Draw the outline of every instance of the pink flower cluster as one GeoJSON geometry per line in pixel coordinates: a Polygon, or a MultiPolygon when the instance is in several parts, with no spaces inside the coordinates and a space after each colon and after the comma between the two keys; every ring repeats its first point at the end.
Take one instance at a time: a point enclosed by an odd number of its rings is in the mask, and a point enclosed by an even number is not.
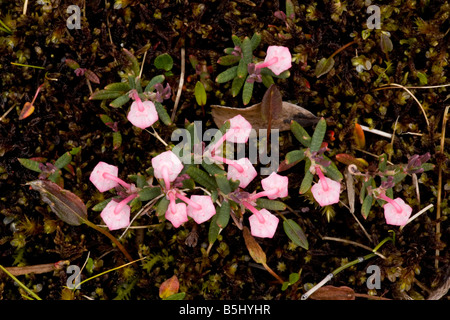
{"type": "Polygon", "coordinates": [[[172,151],[166,151],[157,156],[152,159],[152,165],[154,169],[154,176],[158,179],[163,179],[165,186],[165,193],[170,202],[169,206],[165,214],[166,219],[170,221],[174,227],[178,227],[188,220],[190,216],[196,223],[200,224],[210,219],[216,212],[215,207],[210,196],[204,195],[194,195],[190,198],[186,197],[184,193],[175,187],[171,186],[171,184],[177,177],[183,168],[183,164],[172,151]],[[183,201],[177,204],[176,199],[183,201]]]}
{"type": "Polygon", "coordinates": [[[103,162],[99,162],[91,173],[90,180],[100,192],[105,192],[120,185],[124,187],[129,195],[119,202],[114,199],[111,200],[101,212],[101,216],[107,226],[111,230],[115,230],[127,227],[130,222],[130,213],[131,209],[128,205],[129,202],[138,196],[134,187],[134,185],[126,183],[118,177],[118,167],[103,162]]]}
{"type": "MultiPolygon", "coordinates": [[[[248,158],[243,158],[236,160],[232,160],[220,157],[216,153],[220,146],[226,141],[234,143],[247,143],[252,127],[250,124],[241,114],[229,119],[230,127],[221,138],[205,151],[204,156],[216,161],[227,164],[228,168],[227,175],[228,179],[239,180],[239,188],[246,188],[253,179],[257,176],[257,172],[248,158]]],[[[264,191],[252,195],[245,199],[241,199],[240,202],[243,206],[252,212],[253,214],[249,219],[252,235],[259,237],[267,237],[272,238],[276,230],[279,220],[277,217],[265,209],[258,210],[254,207],[256,204],[255,199],[266,196],[270,199],[282,198],[288,196],[288,178],[281,176],[274,172],[269,176],[261,181],[264,191]]]]}

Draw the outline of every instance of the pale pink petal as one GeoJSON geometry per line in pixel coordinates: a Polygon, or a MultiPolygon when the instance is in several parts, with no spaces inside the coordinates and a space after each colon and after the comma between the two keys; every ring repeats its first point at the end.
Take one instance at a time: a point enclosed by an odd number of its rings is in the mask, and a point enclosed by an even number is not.
{"type": "Polygon", "coordinates": [[[269,46],[267,52],[266,59],[265,57],[265,62],[269,61],[275,57],[279,60],[275,63],[267,67],[276,75],[278,75],[292,67],[291,63],[292,57],[290,52],[287,47],[279,46],[269,46]]]}
{"type": "Polygon", "coordinates": [[[141,112],[138,106],[138,102],[134,101],[131,106],[129,112],[127,116],[128,120],[135,126],[144,129],[150,126],[158,120],[158,115],[156,109],[152,101],[146,101],[142,102],[143,108],[141,112]]]}
{"type": "Polygon", "coordinates": [[[261,180],[261,184],[264,190],[267,191],[273,191],[275,188],[277,193],[268,195],[266,196],[270,199],[283,198],[288,196],[288,177],[279,175],[275,172],[271,173],[267,178],[261,180]]]}
{"type": "Polygon", "coordinates": [[[123,206],[122,210],[116,214],[114,209],[120,204],[112,199],[103,210],[101,213],[101,217],[109,229],[110,230],[115,230],[127,227],[130,222],[130,207],[127,205],[123,206]]]}
{"type": "Polygon", "coordinates": [[[190,199],[201,206],[201,209],[197,210],[190,205],[187,206],[187,215],[192,218],[193,218],[196,223],[200,224],[208,220],[215,215],[216,211],[214,205],[210,196],[202,195],[192,195],[190,199]]]}
{"type": "Polygon", "coordinates": [[[104,162],[99,162],[92,171],[90,175],[90,180],[96,187],[100,192],[104,192],[109,190],[117,186],[119,182],[103,177],[103,173],[108,173],[116,177],[118,176],[118,167],[108,164],[104,162]]]}
{"type": "Polygon", "coordinates": [[[154,169],[154,176],[158,179],[163,179],[163,167],[168,168],[169,174],[169,179],[172,183],[176,179],[178,175],[183,169],[183,165],[179,158],[171,151],[166,151],[152,159],[152,166],[154,169]]]}
{"type": "Polygon", "coordinates": [[[276,216],[272,214],[266,209],[259,210],[265,221],[261,223],[256,215],[252,214],[249,218],[250,225],[251,229],[251,234],[256,237],[265,238],[272,238],[274,235],[278,225],[279,220],[276,216]]]}
{"type": "Polygon", "coordinates": [[[233,118],[229,119],[230,123],[230,127],[228,132],[227,133],[226,140],[233,143],[245,143],[249,140],[248,139],[251,132],[252,126],[244,117],[239,114],[233,118]]]}
{"type": "Polygon", "coordinates": [[[328,190],[326,192],[323,188],[323,182],[321,178],[318,183],[317,183],[311,187],[311,191],[315,199],[321,207],[333,204],[339,202],[339,198],[341,185],[340,183],[329,178],[325,177],[328,186],[328,190]]]}
{"type": "Polygon", "coordinates": [[[402,211],[402,212],[399,213],[394,207],[391,203],[387,203],[383,206],[386,223],[390,225],[402,226],[406,224],[410,217],[412,212],[412,208],[407,204],[405,203],[403,199],[399,198],[397,198],[392,201],[394,201],[401,207],[402,211]]]}
{"type": "Polygon", "coordinates": [[[235,161],[235,162],[243,167],[243,172],[241,173],[234,167],[230,165],[228,165],[228,170],[227,177],[228,179],[239,180],[240,182],[239,187],[244,188],[257,176],[257,172],[253,166],[248,158],[242,158],[240,159],[235,161]]]}
{"type": "Polygon", "coordinates": [[[175,206],[176,210],[173,214],[170,205],[169,207],[165,214],[165,218],[170,221],[175,228],[177,228],[185,222],[188,221],[187,210],[186,208],[186,204],[182,203],[176,203],[175,206]]]}

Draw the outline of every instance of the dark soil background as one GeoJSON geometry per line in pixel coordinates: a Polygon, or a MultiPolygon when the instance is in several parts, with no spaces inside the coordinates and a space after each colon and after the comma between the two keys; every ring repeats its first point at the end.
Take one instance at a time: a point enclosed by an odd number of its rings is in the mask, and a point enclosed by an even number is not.
{"type": "MultiPolygon", "coordinates": [[[[134,52],[140,62],[143,58],[143,47],[149,44],[143,75],[147,80],[160,73],[152,64],[157,55],[168,52],[174,60],[173,74],[166,77],[173,90],[172,100],[164,103],[168,113],[172,112],[181,69],[181,47],[186,49],[186,75],[175,124],[182,129],[187,121],[202,120],[207,128],[213,126],[209,104],[243,107],[241,96],[232,98],[229,84],[216,84],[213,79],[226,68],[215,63],[225,48],[232,46],[231,35],[248,36],[260,31],[263,40],[255,54],[263,60],[268,44],[288,46],[295,59],[289,79],[275,81],[285,101],[291,101],[326,119],[336,138],[326,137],[332,155],[346,152],[376,165],[378,159],[356,149],[352,137],[353,121],[391,133],[398,117],[396,136],[392,150],[390,140],[367,132],[365,151],[377,155],[392,151],[392,163],[405,163],[414,154],[430,153],[435,169],[419,175],[420,205],[410,176],[395,188],[395,195],[410,203],[414,213],[429,204],[436,205],[402,230],[385,224],[382,208],[376,204],[367,220],[360,216],[358,203],[355,214],[373,239],[368,240],[346,207],[336,204],[334,215],[324,215],[307,196],[299,196],[298,191],[304,170],[301,164],[285,172],[290,182],[290,197],[285,201],[296,213],[283,213],[301,225],[309,240],[309,251],[293,245],[280,226],[274,238],[257,240],[268,256],[267,263],[284,279],[302,269],[299,281],[284,291],[271,275],[250,258],[240,230],[230,223],[206,257],[208,223],[197,226],[197,245],[187,246],[186,241],[194,225],[190,223],[177,229],[149,214],[138,219],[134,225],[152,225],[145,229],[131,229],[121,241],[133,257],[150,256],[146,260],[93,279],[74,292],[64,289],[68,275],[64,271],[19,276],[20,280],[44,299],[159,299],[159,285],[176,274],[187,299],[299,299],[310,283],[315,284],[336,268],[369,252],[355,245],[321,240],[325,236],[350,240],[373,248],[394,229],[397,241],[387,243],[379,250],[387,259],[378,257],[345,270],[329,283],[335,286],[348,286],[358,293],[372,293],[392,299],[425,299],[449,277],[448,224],[450,182],[448,152],[439,148],[445,106],[450,104],[446,87],[412,90],[424,107],[430,123],[428,127],[418,104],[401,89],[375,90],[384,84],[396,83],[408,86],[421,86],[421,75],[426,74],[427,86],[449,84],[449,24],[450,6],[449,1],[380,1],[382,30],[390,33],[393,49],[386,53],[380,45],[381,30],[373,30],[365,41],[361,35],[368,17],[366,1],[294,1],[296,18],[288,25],[273,14],[279,10],[285,11],[285,1],[244,0],[224,1],[155,0],[49,1],[29,2],[26,16],[22,15],[22,1],[0,1],[0,19],[11,28],[12,34],[0,30],[1,115],[13,107],[0,123],[0,264],[4,267],[37,265],[65,260],[82,267],[88,254],[95,264],[83,273],[83,279],[128,262],[105,236],[86,226],[72,227],[59,220],[25,183],[37,179],[38,173],[23,168],[17,158],[45,157],[50,162],[75,147],[83,148],[72,160],[73,172],[64,171],[64,188],[78,195],[90,209],[104,198],[89,181],[90,172],[100,160],[117,165],[120,177],[143,172],[151,166],[151,158],[165,149],[161,143],[145,131],[136,130],[126,119],[127,106],[115,110],[97,101],[89,101],[90,91],[84,78],[78,77],[63,61],[68,57],[100,76],[100,85],[91,84],[94,91],[120,79],[120,73],[128,63],[121,48],[134,52]],[[198,76],[188,61],[190,54],[209,67],[212,87],[204,111],[194,100],[194,87],[198,76]],[[354,39],[354,44],[336,55],[334,69],[319,78],[313,74],[317,63],[354,39]],[[100,121],[99,114],[107,114],[118,123],[123,139],[121,147],[113,151],[111,130],[100,121]],[[382,273],[381,289],[368,292],[366,267],[372,264],[380,266],[382,273]],[[74,4],[82,8],[81,30],[66,28],[67,6],[74,4]],[[18,116],[25,102],[32,101],[35,91],[47,79],[46,83],[36,100],[34,113],[22,121],[18,116]],[[371,69],[358,74],[351,61],[356,55],[368,57],[372,64],[371,69]],[[439,165],[443,171],[441,219],[436,221],[436,211],[439,165]],[[44,67],[40,69],[17,66],[11,62],[44,67]],[[435,266],[435,249],[440,249],[439,266],[435,266]],[[441,225],[441,235],[435,234],[438,221],[441,225]],[[113,8],[121,2],[122,9],[113,8]]],[[[5,274],[0,272],[0,298],[8,300],[22,299],[21,292],[5,274]]],[[[299,144],[288,131],[281,134],[281,160],[288,151],[299,149],[299,144]]],[[[159,123],[154,127],[165,141],[169,141],[173,128],[159,123]]],[[[261,101],[266,87],[257,84],[250,105],[261,101]]],[[[99,213],[89,210],[89,220],[102,225],[99,213]]],[[[253,190],[261,184],[256,180],[247,189],[253,190]]],[[[336,163],[343,173],[346,166],[336,163]]],[[[111,232],[119,238],[122,232],[111,232]]]]}

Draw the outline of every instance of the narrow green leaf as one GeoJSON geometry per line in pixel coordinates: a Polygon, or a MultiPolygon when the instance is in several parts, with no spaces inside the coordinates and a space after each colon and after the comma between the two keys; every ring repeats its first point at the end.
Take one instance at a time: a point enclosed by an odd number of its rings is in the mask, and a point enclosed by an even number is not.
{"type": "Polygon", "coordinates": [[[127,92],[132,89],[131,88],[128,82],[117,82],[109,84],[103,89],[107,90],[112,91],[120,91],[127,92]]]}
{"type": "Polygon", "coordinates": [[[232,82],[231,91],[232,96],[235,97],[238,95],[244,84],[246,80],[247,79],[243,78],[235,77],[232,82]]]}
{"type": "Polygon", "coordinates": [[[101,90],[97,90],[99,91],[95,91],[89,98],[89,100],[103,100],[114,99],[122,95],[124,93],[121,91],[101,90]]]}
{"type": "Polygon", "coordinates": [[[229,55],[223,56],[218,59],[217,63],[224,66],[229,66],[234,64],[238,62],[241,58],[241,57],[236,55],[230,54],[229,55]]]}
{"type": "Polygon", "coordinates": [[[286,0],[286,14],[287,18],[294,19],[295,17],[294,4],[293,6],[292,0],[286,0]]]}
{"type": "Polygon", "coordinates": [[[43,171],[39,168],[40,162],[28,159],[22,158],[18,158],[18,160],[21,164],[21,165],[30,170],[40,173],[43,171]]]}
{"type": "Polygon", "coordinates": [[[216,241],[221,229],[217,223],[218,217],[218,216],[216,213],[211,219],[208,232],[208,241],[211,245],[212,244],[216,241]]]}
{"type": "Polygon", "coordinates": [[[43,201],[48,204],[53,212],[62,220],[70,225],[77,226],[87,220],[87,210],[85,205],[80,198],[71,192],[62,188],[53,182],[45,180],[36,180],[26,183],[34,190],[39,192],[43,201]]]}
{"type": "Polygon", "coordinates": [[[224,200],[221,205],[221,206],[217,211],[217,220],[216,222],[218,226],[222,229],[224,229],[227,225],[229,221],[230,217],[230,213],[231,207],[230,209],[230,204],[228,201],[224,200]]]}
{"type": "Polygon", "coordinates": [[[87,79],[92,82],[98,84],[100,84],[100,80],[98,76],[92,71],[88,69],[86,69],[84,74],[87,79]]]}
{"type": "Polygon", "coordinates": [[[55,161],[54,166],[58,168],[58,169],[62,169],[63,168],[67,165],[72,161],[72,155],[69,153],[71,152],[67,152],[65,153],[55,161]]]}
{"type": "Polygon", "coordinates": [[[237,76],[241,78],[246,78],[246,77],[248,73],[248,66],[245,61],[244,59],[241,59],[237,67],[237,76]]]}
{"type": "Polygon", "coordinates": [[[198,80],[195,86],[194,93],[194,94],[196,101],[198,105],[203,106],[206,104],[207,98],[206,91],[204,85],[199,81],[198,80]]]}
{"type": "Polygon", "coordinates": [[[228,179],[226,174],[216,174],[215,177],[216,182],[219,188],[219,190],[225,194],[228,194],[232,192],[231,187],[228,179]]]}
{"type": "Polygon", "coordinates": [[[217,187],[215,180],[209,175],[205,172],[198,168],[193,166],[190,166],[186,172],[193,180],[209,190],[215,190],[217,187]]]}
{"type": "Polygon", "coordinates": [[[108,115],[104,114],[101,114],[99,115],[102,122],[106,125],[110,125],[114,123],[114,122],[108,115]]]}
{"type": "Polygon", "coordinates": [[[303,248],[306,250],[310,249],[309,248],[309,244],[305,234],[301,227],[293,220],[292,219],[288,219],[283,221],[283,228],[286,234],[289,238],[294,244],[303,248]]]}
{"type": "Polygon", "coordinates": [[[362,203],[361,213],[366,220],[370,212],[373,202],[373,198],[371,195],[367,195],[364,200],[363,205],[362,203]]]}
{"type": "Polygon", "coordinates": [[[272,76],[265,74],[261,74],[262,81],[265,87],[269,88],[271,85],[275,83],[272,76]]]}
{"type": "Polygon", "coordinates": [[[211,175],[219,175],[223,174],[226,175],[227,173],[227,172],[221,169],[218,165],[213,163],[211,164],[209,164],[204,161],[202,161],[202,167],[211,175]]]}
{"type": "Polygon", "coordinates": [[[393,182],[395,185],[402,181],[403,179],[407,177],[407,174],[402,172],[397,172],[399,173],[394,174],[393,178],[393,182]]]}
{"type": "Polygon", "coordinates": [[[383,155],[379,156],[379,161],[378,168],[380,172],[385,172],[387,167],[387,154],[381,154],[383,155]]]}
{"type": "Polygon", "coordinates": [[[268,209],[266,210],[282,211],[286,209],[286,205],[282,202],[280,201],[272,200],[264,198],[258,198],[256,201],[258,207],[268,209]]]}
{"type": "Polygon", "coordinates": [[[139,199],[142,201],[147,201],[151,200],[155,198],[161,194],[161,188],[157,187],[145,187],[139,191],[139,199]]]}
{"type": "Polygon", "coordinates": [[[158,75],[154,77],[153,77],[149,82],[146,87],[145,86],[144,92],[148,92],[153,90],[155,85],[159,83],[161,83],[165,80],[165,76],[163,75],[158,75]]]}
{"type": "Polygon", "coordinates": [[[232,40],[235,47],[241,47],[242,45],[242,43],[240,39],[237,35],[232,35],[232,40]]]}
{"type": "Polygon", "coordinates": [[[166,197],[162,197],[157,203],[155,212],[158,217],[165,217],[165,214],[168,208],[170,202],[166,197]]]}
{"type": "Polygon", "coordinates": [[[329,161],[331,162],[329,166],[327,167],[325,167],[325,175],[332,179],[333,180],[337,181],[341,181],[343,179],[343,175],[342,174],[336,166],[333,161],[331,161],[328,157],[324,156],[323,156],[325,160],[329,161]]]}
{"type": "Polygon", "coordinates": [[[224,83],[229,81],[233,79],[237,76],[237,72],[238,66],[234,66],[234,67],[229,68],[221,73],[216,77],[216,82],[219,83],[224,83]]]}
{"type": "Polygon", "coordinates": [[[245,37],[243,42],[242,45],[242,53],[244,62],[246,66],[246,68],[248,64],[252,62],[253,55],[252,42],[249,37],[245,37]]]}
{"type": "Polygon", "coordinates": [[[251,39],[251,48],[253,52],[257,47],[258,47],[260,43],[262,38],[260,33],[254,33],[251,39]]]}
{"type": "Polygon", "coordinates": [[[302,145],[306,147],[310,147],[311,142],[311,138],[309,134],[307,132],[300,124],[295,121],[292,121],[291,124],[291,130],[295,137],[302,145]]]}
{"type": "Polygon", "coordinates": [[[92,207],[92,210],[96,212],[101,212],[106,206],[113,198],[108,198],[110,199],[107,199],[99,203],[92,207]]]}
{"type": "Polygon", "coordinates": [[[327,126],[326,124],[326,120],[322,117],[317,124],[311,140],[310,148],[311,152],[315,152],[319,150],[325,136],[327,126]]]}
{"type": "Polygon", "coordinates": [[[316,68],[314,73],[317,78],[327,73],[333,68],[335,61],[333,58],[323,58],[317,63],[316,68]]]}
{"type": "Polygon", "coordinates": [[[305,158],[305,155],[304,150],[295,150],[288,152],[286,155],[286,164],[290,164],[295,163],[301,161],[305,158]]]}
{"type": "Polygon", "coordinates": [[[116,108],[122,107],[122,106],[130,101],[130,98],[128,94],[123,94],[125,95],[122,95],[113,100],[110,104],[111,107],[116,108]]]}
{"type": "Polygon", "coordinates": [[[133,72],[135,76],[138,76],[140,72],[140,67],[136,57],[131,52],[124,48],[123,47],[123,52],[124,52],[127,58],[131,63],[132,72],[133,72]]]}
{"type": "Polygon", "coordinates": [[[163,299],[164,300],[169,300],[173,301],[178,300],[183,300],[186,294],[185,292],[179,292],[181,293],[177,293],[170,295],[170,296],[163,299]]]}
{"type": "Polygon", "coordinates": [[[243,88],[242,96],[243,100],[243,104],[246,105],[249,103],[252,97],[254,85],[254,83],[252,82],[245,81],[243,88]]]}
{"type": "Polygon", "coordinates": [[[155,100],[154,104],[160,120],[166,125],[171,125],[172,123],[171,119],[169,115],[166,110],[162,104],[156,101],[155,100]]]}
{"type": "Polygon", "coordinates": [[[112,133],[113,141],[113,150],[119,149],[122,143],[122,136],[120,132],[121,131],[117,131],[112,133]]]}
{"type": "Polygon", "coordinates": [[[313,178],[313,174],[308,170],[306,172],[301,184],[300,188],[299,193],[302,194],[306,193],[310,188],[312,184],[313,178]]]}

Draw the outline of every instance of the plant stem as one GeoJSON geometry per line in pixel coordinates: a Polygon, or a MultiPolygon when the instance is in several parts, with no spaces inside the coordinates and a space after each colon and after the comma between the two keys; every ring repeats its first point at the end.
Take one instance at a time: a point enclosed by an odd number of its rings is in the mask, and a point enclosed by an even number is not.
{"type": "Polygon", "coordinates": [[[276,274],[266,263],[262,263],[262,264],[266,270],[280,282],[280,284],[283,284],[284,283],[283,279],[276,274]]]}
{"type": "Polygon", "coordinates": [[[21,287],[32,296],[37,300],[42,300],[39,296],[27,287],[13,275],[1,265],[0,264],[0,269],[3,271],[11,278],[21,287]]]}
{"type": "Polygon", "coordinates": [[[346,44],[334,52],[328,59],[331,59],[332,58],[345,49],[350,46],[356,43],[358,41],[354,40],[346,44]]]}

